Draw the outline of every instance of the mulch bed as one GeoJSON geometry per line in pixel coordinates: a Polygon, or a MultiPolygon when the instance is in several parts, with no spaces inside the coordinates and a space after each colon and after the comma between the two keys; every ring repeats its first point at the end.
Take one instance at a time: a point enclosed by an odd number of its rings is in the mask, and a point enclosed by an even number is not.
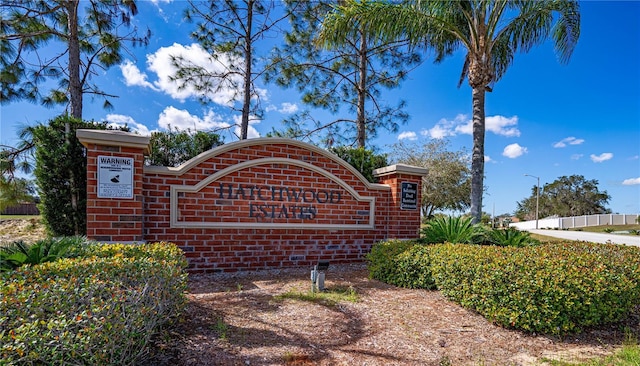
{"type": "Polygon", "coordinates": [[[365,264],[333,265],[326,274],[327,292],[349,289],[359,295],[356,302],[277,296],[283,294],[308,294],[310,290],[309,269],[305,268],[190,276],[187,309],[180,319],[156,339],[155,353],[147,360],[150,365],[434,365],[540,365],[550,358],[574,362],[609,354],[623,343],[625,327],[640,335],[640,311],[622,324],[590,330],[582,334],[561,339],[505,329],[491,323],[479,315],[445,299],[439,292],[397,288],[369,278],[365,264]]]}

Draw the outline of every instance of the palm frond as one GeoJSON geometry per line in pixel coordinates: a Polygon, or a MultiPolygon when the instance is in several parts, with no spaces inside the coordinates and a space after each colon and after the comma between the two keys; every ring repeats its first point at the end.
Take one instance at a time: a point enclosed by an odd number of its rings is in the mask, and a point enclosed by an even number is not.
{"type": "Polygon", "coordinates": [[[528,52],[531,48],[544,42],[552,35],[555,49],[561,62],[568,61],[577,43],[580,32],[580,18],[578,2],[573,0],[553,0],[549,1],[519,1],[509,4],[518,10],[519,14],[501,30],[496,39],[508,38],[514,53],[519,51],[528,52]],[[554,20],[556,15],[558,19],[554,20]]]}

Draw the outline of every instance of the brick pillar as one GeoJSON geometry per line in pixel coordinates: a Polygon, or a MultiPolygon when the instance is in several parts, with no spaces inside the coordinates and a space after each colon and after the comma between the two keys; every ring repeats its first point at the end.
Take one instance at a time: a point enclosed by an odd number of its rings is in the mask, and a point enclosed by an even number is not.
{"type": "Polygon", "coordinates": [[[387,238],[406,239],[414,239],[419,237],[420,223],[420,208],[422,177],[427,174],[427,169],[401,164],[394,165],[377,169],[373,171],[374,176],[378,178],[378,183],[387,185],[391,187],[391,196],[387,219],[387,238]]]}
{"type": "Polygon", "coordinates": [[[144,154],[148,152],[149,137],[119,131],[105,130],[77,130],[76,135],[80,141],[87,149],[87,237],[102,242],[109,242],[130,243],[143,241],[143,198],[142,191],[144,154]]]}

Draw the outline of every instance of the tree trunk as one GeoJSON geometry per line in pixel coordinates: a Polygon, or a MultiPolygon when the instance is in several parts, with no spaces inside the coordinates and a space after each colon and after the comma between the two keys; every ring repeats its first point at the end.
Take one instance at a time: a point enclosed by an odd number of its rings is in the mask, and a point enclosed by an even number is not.
{"type": "MultiPolygon", "coordinates": [[[[80,52],[78,30],[78,16],[79,0],[72,0],[67,2],[68,18],[68,28],[69,32],[68,36],[69,58],[68,66],[69,68],[69,83],[70,115],[75,118],[81,120],[82,116],[83,92],[80,80],[80,52]]],[[[70,196],[70,201],[73,212],[74,234],[80,236],[81,232],[78,221],[78,215],[83,213],[78,212],[79,191],[76,185],[78,181],[74,175],[72,168],[69,172],[70,196]]],[[[69,152],[71,149],[71,128],[68,119],[65,123],[65,142],[69,152]]]]}
{"type": "Polygon", "coordinates": [[[83,93],[80,78],[80,51],[78,31],[78,16],[79,0],[72,0],[67,2],[68,20],[68,44],[69,60],[68,64],[69,72],[69,83],[70,115],[75,118],[82,119],[82,115],[83,93]]]}
{"type": "Polygon", "coordinates": [[[248,135],[249,116],[250,112],[251,95],[252,61],[252,28],[253,12],[254,0],[249,0],[247,3],[247,30],[245,36],[245,63],[244,86],[244,97],[242,110],[241,129],[241,134],[240,139],[243,140],[247,139],[248,135]]]}
{"type": "Polygon", "coordinates": [[[366,37],[364,32],[360,31],[361,41],[359,53],[359,71],[358,90],[357,113],[356,121],[357,133],[357,146],[360,147],[365,148],[366,142],[366,129],[365,106],[366,97],[367,59],[367,50],[366,37]]]}
{"type": "Polygon", "coordinates": [[[482,215],[482,208],[484,169],[484,149],[485,127],[485,90],[484,85],[473,88],[472,96],[473,114],[473,143],[472,160],[471,205],[471,214],[473,223],[480,223],[482,215]]]}

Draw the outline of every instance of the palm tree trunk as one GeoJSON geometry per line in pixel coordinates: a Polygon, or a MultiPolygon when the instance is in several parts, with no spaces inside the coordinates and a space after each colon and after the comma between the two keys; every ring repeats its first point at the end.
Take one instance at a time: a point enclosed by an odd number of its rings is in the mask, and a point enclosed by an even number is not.
{"type": "Polygon", "coordinates": [[[473,88],[472,94],[473,116],[473,139],[472,162],[471,203],[471,214],[473,223],[478,223],[481,221],[482,213],[483,184],[484,174],[484,149],[485,127],[485,88],[483,86],[473,88]]]}

